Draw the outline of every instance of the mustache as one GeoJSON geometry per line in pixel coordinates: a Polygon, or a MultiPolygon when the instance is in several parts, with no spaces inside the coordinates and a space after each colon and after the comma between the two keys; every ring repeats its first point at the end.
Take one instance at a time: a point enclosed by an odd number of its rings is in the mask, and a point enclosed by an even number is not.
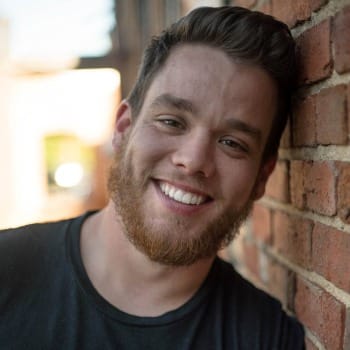
{"type": "MultiPolygon", "coordinates": [[[[184,184],[206,194],[211,197],[217,197],[222,195],[218,187],[213,184],[213,181],[206,178],[204,174],[198,173],[190,175],[183,173],[178,167],[174,166],[170,169],[168,165],[167,168],[160,170],[153,167],[147,167],[141,171],[140,178],[139,189],[145,190],[150,180],[162,180],[171,182],[184,184]]],[[[133,151],[131,150],[127,153],[128,139],[125,139],[114,153],[114,161],[112,165],[112,169],[121,168],[123,171],[123,176],[127,176],[133,178],[135,171],[134,167],[130,161],[133,157],[133,151]]]]}

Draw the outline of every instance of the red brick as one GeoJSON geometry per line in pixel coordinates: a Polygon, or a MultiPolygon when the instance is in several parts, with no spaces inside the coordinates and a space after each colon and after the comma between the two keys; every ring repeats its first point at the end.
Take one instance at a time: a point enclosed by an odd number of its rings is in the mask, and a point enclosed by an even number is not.
{"type": "Polygon", "coordinates": [[[257,9],[257,10],[262,12],[266,14],[272,14],[272,6],[270,2],[271,1],[266,1],[260,4],[259,5],[257,9]]]}
{"type": "Polygon", "coordinates": [[[297,20],[295,11],[294,10],[293,3],[290,1],[276,0],[272,0],[272,14],[278,19],[284,22],[290,27],[294,26],[297,20]]]}
{"type": "Polygon", "coordinates": [[[311,260],[311,244],[312,222],[309,220],[298,217],[290,216],[284,213],[279,212],[275,212],[273,218],[273,242],[278,252],[279,252],[292,261],[306,268],[309,268],[311,260]]]}
{"type": "Polygon", "coordinates": [[[271,242],[271,213],[269,209],[257,203],[255,203],[253,209],[252,215],[253,229],[254,235],[260,240],[266,243],[271,242]]]}
{"type": "Polygon", "coordinates": [[[307,208],[318,213],[329,216],[332,216],[336,214],[336,183],[335,179],[336,175],[336,170],[333,162],[324,161],[326,162],[313,162],[306,165],[304,169],[304,182],[307,208]]]}
{"type": "Polygon", "coordinates": [[[306,338],[305,340],[306,346],[306,350],[318,350],[319,348],[315,346],[313,342],[310,339],[306,338]]]}
{"type": "Polygon", "coordinates": [[[338,171],[337,195],[337,204],[338,216],[346,223],[350,224],[350,167],[350,163],[344,162],[336,162],[336,167],[338,171]]]}
{"type": "MultiPolygon", "coordinates": [[[[348,135],[350,135],[350,83],[347,87],[347,112],[348,128],[348,135]]],[[[348,136],[348,140],[350,143],[350,136],[348,136]]]]}
{"type": "Polygon", "coordinates": [[[312,266],[317,272],[340,288],[350,293],[350,254],[349,256],[350,248],[350,234],[343,232],[322,224],[316,224],[313,231],[312,238],[312,266]]]}
{"type": "Polygon", "coordinates": [[[334,49],[335,47],[334,54],[335,68],[337,72],[342,73],[350,70],[350,42],[349,38],[350,26],[350,6],[345,8],[335,16],[333,24],[333,33],[334,49]]]}
{"type": "Polygon", "coordinates": [[[348,139],[347,130],[346,101],[346,85],[339,85],[339,86],[323,89],[320,93],[315,96],[316,113],[317,115],[316,126],[317,142],[320,144],[332,144],[341,145],[346,144],[348,139]]]}
{"type": "Polygon", "coordinates": [[[251,8],[256,4],[256,0],[233,0],[232,3],[232,5],[237,6],[239,6],[247,8],[251,8]]]}
{"type": "Polygon", "coordinates": [[[310,18],[312,12],[317,10],[328,0],[296,0],[292,1],[278,0],[273,0],[272,4],[273,14],[275,16],[286,23],[291,27],[298,23],[306,20],[310,18]]]}
{"type": "Polygon", "coordinates": [[[347,308],[346,313],[345,333],[344,336],[344,344],[343,349],[350,349],[350,308],[347,308]]]}
{"type": "Polygon", "coordinates": [[[345,306],[334,298],[334,297],[320,288],[300,278],[297,278],[297,289],[295,301],[295,307],[297,316],[301,322],[311,330],[321,341],[324,345],[326,349],[343,349],[344,321],[345,323],[345,306]]]}
{"type": "Polygon", "coordinates": [[[300,53],[301,66],[299,79],[300,83],[312,83],[326,78],[330,76],[332,71],[331,49],[330,42],[330,19],[327,19],[302,33],[297,39],[297,43],[300,53]]]}
{"type": "Polygon", "coordinates": [[[295,160],[290,162],[290,185],[291,201],[293,205],[299,209],[306,209],[306,197],[304,179],[305,181],[305,168],[307,165],[306,161],[299,160],[295,160]]]}
{"type": "Polygon", "coordinates": [[[294,304],[295,282],[295,274],[274,260],[270,259],[269,258],[268,263],[267,281],[265,283],[269,292],[282,302],[283,305],[288,309],[292,311],[294,310],[294,304]]]}
{"type": "Polygon", "coordinates": [[[312,146],[316,145],[316,116],[315,101],[314,96],[310,96],[299,103],[296,108],[293,115],[293,146],[312,146]]]}
{"type": "Polygon", "coordinates": [[[302,7],[303,5],[304,10],[302,11],[304,15],[304,20],[309,19],[312,13],[313,12],[318,10],[325,4],[330,0],[299,0],[299,3],[302,7]]]}
{"type": "Polygon", "coordinates": [[[278,161],[275,168],[268,181],[266,189],[266,195],[273,198],[286,203],[290,201],[289,188],[289,174],[288,163],[285,161],[278,161]]]}
{"type": "Polygon", "coordinates": [[[320,9],[321,7],[329,2],[329,0],[309,0],[310,6],[312,11],[316,11],[320,9]]]}
{"type": "Polygon", "coordinates": [[[249,241],[245,240],[243,245],[244,253],[244,259],[245,264],[249,271],[259,278],[260,274],[259,273],[259,253],[257,248],[254,242],[249,241]]]}

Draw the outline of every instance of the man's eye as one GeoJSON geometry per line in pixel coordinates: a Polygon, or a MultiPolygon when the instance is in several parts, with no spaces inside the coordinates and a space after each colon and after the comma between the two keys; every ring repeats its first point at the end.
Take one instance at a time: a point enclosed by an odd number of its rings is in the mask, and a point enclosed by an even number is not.
{"type": "Polygon", "coordinates": [[[169,127],[174,128],[182,129],[185,127],[179,121],[172,119],[167,118],[165,119],[160,119],[157,121],[164,125],[169,127]]]}
{"type": "Polygon", "coordinates": [[[221,139],[219,142],[225,146],[227,146],[233,149],[234,150],[240,151],[247,152],[247,148],[245,146],[238,142],[231,139],[221,139]]]}

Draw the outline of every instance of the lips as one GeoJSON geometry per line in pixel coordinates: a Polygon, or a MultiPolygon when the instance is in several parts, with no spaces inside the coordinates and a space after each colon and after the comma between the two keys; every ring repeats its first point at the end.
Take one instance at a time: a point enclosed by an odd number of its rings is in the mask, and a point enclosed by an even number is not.
{"type": "Polygon", "coordinates": [[[181,189],[177,187],[166,182],[159,182],[159,186],[162,192],[168,197],[178,202],[189,205],[199,205],[209,200],[208,196],[199,195],[198,193],[195,193],[181,189]]]}

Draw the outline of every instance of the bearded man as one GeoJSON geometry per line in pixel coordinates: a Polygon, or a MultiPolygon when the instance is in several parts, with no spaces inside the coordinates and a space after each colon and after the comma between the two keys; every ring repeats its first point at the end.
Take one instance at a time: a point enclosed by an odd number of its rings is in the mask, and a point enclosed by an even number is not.
{"type": "Polygon", "coordinates": [[[242,221],[247,217],[253,202],[263,196],[267,180],[275,165],[279,141],[288,117],[296,72],[295,45],[287,26],[269,16],[237,7],[197,8],[154,39],[145,52],[137,80],[128,98],[121,103],[117,112],[113,140],[115,159],[109,175],[110,202],[103,210],[86,214],[81,217],[50,224],[38,224],[3,232],[0,236],[0,301],[2,322],[0,337],[3,349],[292,349],[304,349],[302,325],[283,311],[279,302],[247,282],[230,265],[217,258],[217,251],[232,241],[242,221]]]}

